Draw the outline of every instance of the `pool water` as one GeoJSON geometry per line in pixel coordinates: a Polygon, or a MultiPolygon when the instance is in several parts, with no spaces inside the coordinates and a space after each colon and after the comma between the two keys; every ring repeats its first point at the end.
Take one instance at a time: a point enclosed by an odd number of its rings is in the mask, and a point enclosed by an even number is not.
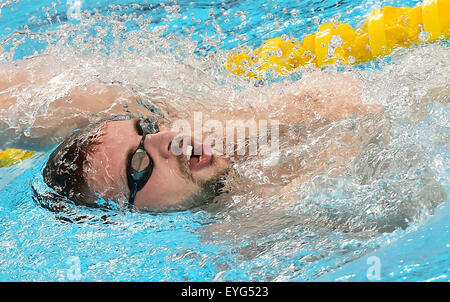
{"type": "MultiPolygon", "coordinates": [[[[50,212],[35,195],[47,191],[41,176],[43,166],[50,153],[39,153],[17,165],[0,169],[0,281],[450,281],[450,200],[449,105],[441,101],[421,102],[426,91],[436,88],[448,89],[450,52],[446,41],[432,44],[397,51],[388,57],[353,67],[331,67],[323,72],[346,72],[361,78],[365,85],[364,99],[383,104],[389,127],[384,130],[389,140],[388,146],[377,144],[364,150],[347,165],[352,173],[335,176],[324,174],[295,188],[300,198],[294,204],[282,205],[283,194],[276,194],[265,200],[250,193],[235,194],[227,203],[215,204],[192,211],[152,214],[74,207],[63,213],[50,212]]],[[[266,1],[262,3],[255,1],[43,1],[19,0],[0,3],[0,66],[37,54],[48,55],[47,67],[70,76],[70,80],[53,89],[38,85],[31,87],[19,117],[31,125],[43,101],[52,101],[60,91],[94,77],[107,81],[128,81],[145,93],[152,87],[162,87],[174,95],[186,93],[196,96],[201,104],[220,99],[231,89],[242,89],[254,84],[230,74],[223,65],[227,52],[236,47],[258,47],[264,40],[284,34],[300,38],[339,16],[340,21],[356,26],[375,8],[387,5],[416,6],[419,1],[266,1]]],[[[258,182],[257,163],[253,162],[237,168],[252,181],[258,182]]],[[[285,81],[301,78],[302,71],[289,77],[270,80],[285,81]]],[[[364,121],[356,119],[347,121],[339,127],[364,121]]],[[[187,106],[175,97],[173,106],[187,106]]],[[[283,152],[299,152],[294,145],[283,152]]]]}

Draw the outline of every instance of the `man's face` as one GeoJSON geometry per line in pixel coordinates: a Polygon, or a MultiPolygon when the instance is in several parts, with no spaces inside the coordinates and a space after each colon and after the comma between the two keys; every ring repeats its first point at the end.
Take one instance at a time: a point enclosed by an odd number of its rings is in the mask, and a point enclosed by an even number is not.
{"type": "MultiPolygon", "coordinates": [[[[179,141],[175,140],[177,134],[163,127],[159,133],[145,135],[144,147],[154,162],[153,171],[148,181],[142,189],[137,192],[134,203],[135,207],[163,208],[172,206],[186,200],[196,194],[206,182],[219,176],[225,172],[229,162],[225,157],[213,154],[207,146],[200,147],[203,153],[203,164],[199,164],[199,157],[192,157],[189,162],[184,152],[172,152],[178,149],[179,141]],[[177,148],[171,145],[177,143],[177,148]]],[[[136,120],[112,121],[106,122],[100,130],[102,134],[99,144],[94,147],[94,151],[88,156],[84,169],[86,173],[86,179],[91,189],[100,194],[103,198],[117,201],[121,203],[126,203],[130,192],[127,181],[127,168],[129,156],[137,149],[142,138],[136,131],[136,120]]],[[[189,138],[184,141],[193,141],[189,138]]],[[[200,144],[196,143],[198,148],[200,144]]]]}

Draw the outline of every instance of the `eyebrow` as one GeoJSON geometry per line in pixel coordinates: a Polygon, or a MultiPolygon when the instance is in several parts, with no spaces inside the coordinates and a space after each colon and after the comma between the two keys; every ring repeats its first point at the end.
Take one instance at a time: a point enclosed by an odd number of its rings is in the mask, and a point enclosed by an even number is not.
{"type": "Polygon", "coordinates": [[[135,118],[135,122],[133,123],[135,131],[139,134],[138,125],[141,119],[139,118],[135,118]]]}

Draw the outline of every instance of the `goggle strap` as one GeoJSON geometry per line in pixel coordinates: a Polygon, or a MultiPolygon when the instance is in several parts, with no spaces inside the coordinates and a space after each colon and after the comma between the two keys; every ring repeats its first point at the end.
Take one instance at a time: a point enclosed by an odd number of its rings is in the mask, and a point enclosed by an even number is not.
{"type": "Polygon", "coordinates": [[[134,202],[137,192],[137,184],[135,183],[131,191],[130,190],[129,204],[132,205],[134,204],[134,202]]]}

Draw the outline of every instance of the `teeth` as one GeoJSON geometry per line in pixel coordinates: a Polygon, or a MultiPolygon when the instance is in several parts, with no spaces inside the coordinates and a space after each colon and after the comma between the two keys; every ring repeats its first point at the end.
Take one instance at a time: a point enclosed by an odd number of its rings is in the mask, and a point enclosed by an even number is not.
{"type": "Polygon", "coordinates": [[[187,158],[188,162],[189,161],[192,155],[193,147],[191,146],[187,146],[186,154],[187,158]]]}

